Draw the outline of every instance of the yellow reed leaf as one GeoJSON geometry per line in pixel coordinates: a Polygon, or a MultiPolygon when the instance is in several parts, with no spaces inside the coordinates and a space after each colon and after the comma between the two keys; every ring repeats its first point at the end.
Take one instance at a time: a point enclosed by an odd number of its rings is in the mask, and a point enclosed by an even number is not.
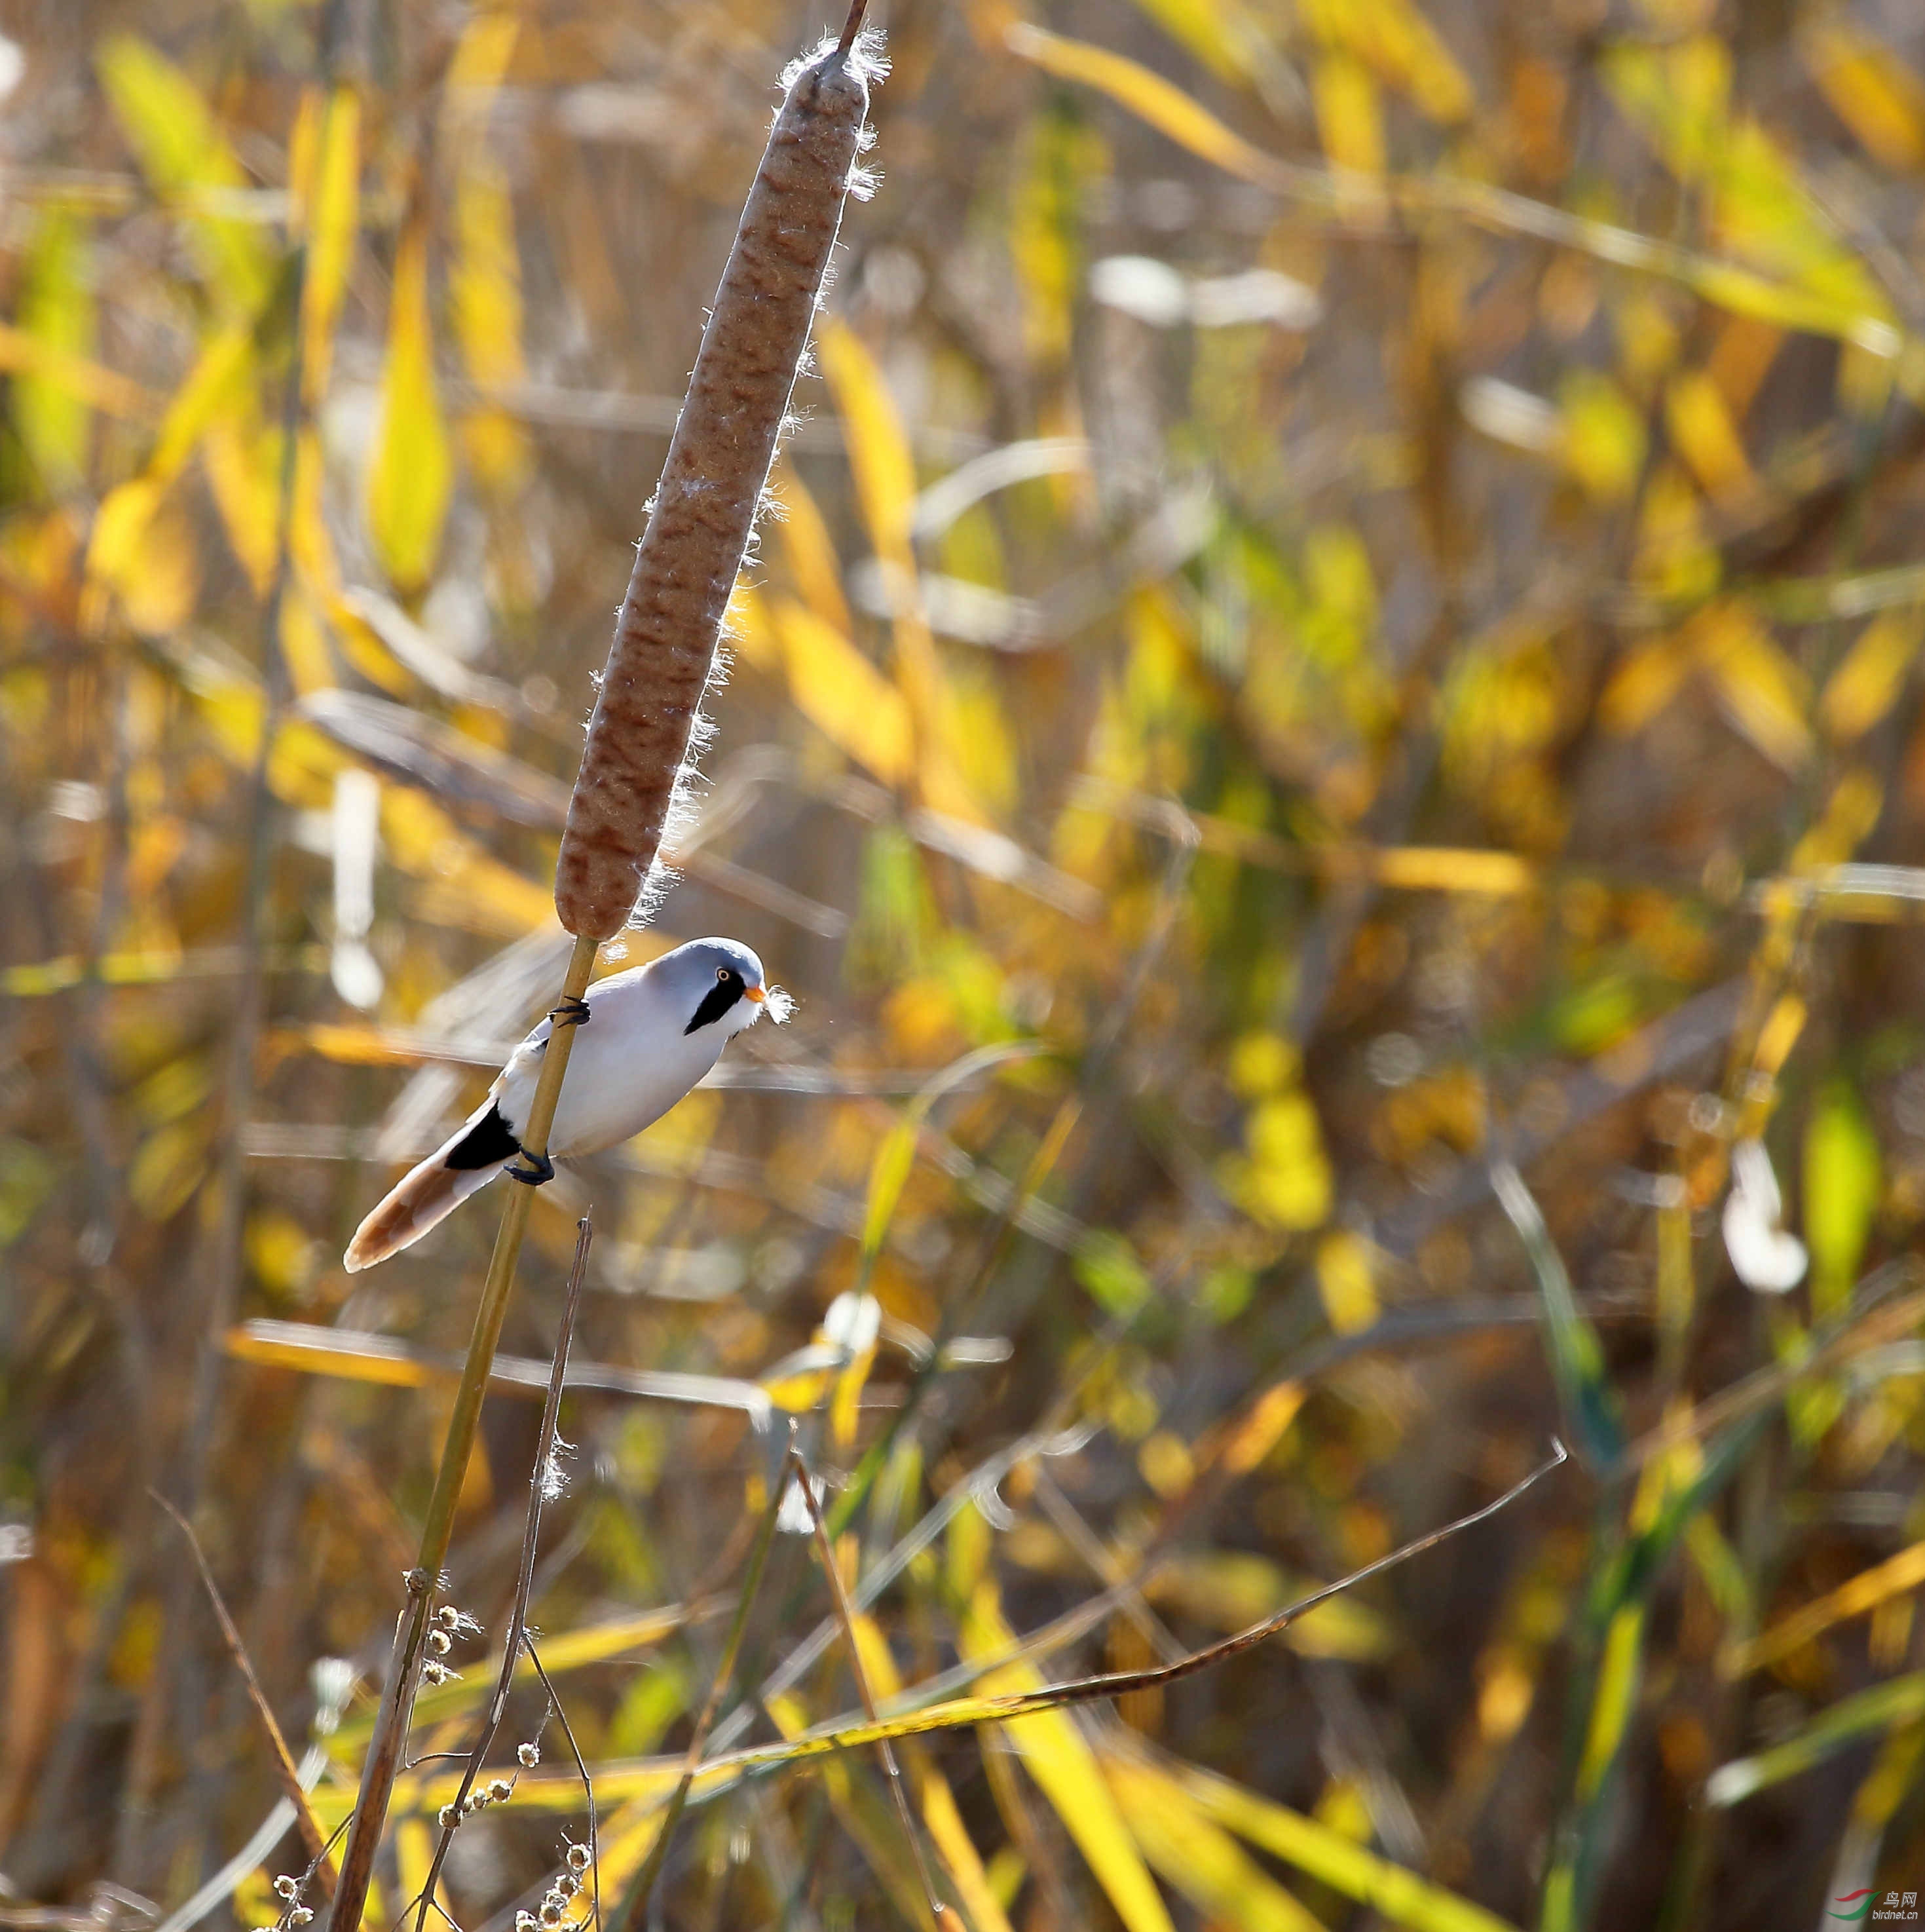
{"type": "Polygon", "coordinates": [[[777,598],[769,605],[790,692],[798,709],[839,748],[880,781],[892,786],[907,784],[913,771],[913,735],[908,706],[900,692],[882,676],[846,636],[802,606],[777,598]]]}
{"type": "Polygon", "coordinates": [[[1113,166],[1106,143],[1084,118],[1060,106],[1036,118],[1025,142],[1022,161],[1010,194],[1008,246],[1021,292],[1024,338],[1032,364],[1039,372],[1060,367],[1071,350],[1073,312],[1081,280],[1084,254],[1084,211],[1091,186],[1110,177],[1113,166]]]}
{"type": "Polygon", "coordinates": [[[1716,500],[1755,488],[1756,480],[1721,389],[1708,372],[1682,371],[1670,382],[1666,394],[1666,418],[1672,444],[1706,494],[1716,500]]]}
{"type": "Polygon", "coordinates": [[[1283,1382],[1269,1388],[1252,1406],[1246,1418],[1231,1426],[1222,1439],[1216,1458],[1227,1474],[1241,1475],[1256,1468],[1276,1445],[1303,1406],[1306,1393],[1303,1386],[1294,1382],[1283,1382]]]}
{"type": "MultiPolygon", "coordinates": [[[[380,1358],[331,1345],[329,1330],[292,1323],[251,1322],[229,1330],[223,1338],[225,1351],[236,1360],[386,1385],[419,1388],[459,1373],[439,1364],[430,1370],[404,1358],[380,1358]],[[405,1372],[392,1377],[375,1372],[383,1365],[405,1372]]],[[[549,1636],[541,1645],[541,1664],[550,1676],[620,1658],[656,1646],[685,1627],[689,1618],[685,1606],[673,1604],[589,1623],[549,1636]]],[[[493,1694],[493,1672],[486,1678],[470,1677],[421,1689],[415,1707],[419,1722],[442,1722],[484,1706],[493,1694]]],[[[328,1744],[337,1762],[358,1762],[373,1727],[371,1708],[365,1703],[349,1709],[328,1744]]],[[[517,1682],[532,1682],[537,1674],[525,1649],[517,1660],[517,1682]]],[[[640,1780],[656,1792],[673,1782],[675,1772],[668,1770],[654,1780],[640,1780]]]]}
{"type": "Polygon", "coordinates": [[[504,8],[478,11],[469,19],[449,64],[446,80],[451,112],[470,115],[486,110],[487,98],[504,80],[519,36],[521,22],[514,10],[504,8]]]}
{"type": "Polygon", "coordinates": [[[65,350],[13,324],[0,322],[0,371],[59,388],[103,412],[132,420],[142,420],[156,413],[156,399],[142,385],[87,358],[65,350]]]}
{"type": "Polygon", "coordinates": [[[1261,27],[1240,0],[1134,0],[1140,11],[1152,20],[1219,79],[1234,84],[1247,82],[1270,53],[1261,27]]]}
{"type": "Polygon", "coordinates": [[[1644,460],[1646,439],[1644,418],[1638,406],[1607,374],[1580,367],[1570,371],[1560,386],[1559,403],[1562,428],[1558,451],[1565,468],[1586,493],[1602,502],[1615,502],[1627,498],[1635,487],[1644,460]]]}
{"type": "Polygon", "coordinates": [[[163,635],[178,629],[193,608],[200,584],[198,551],[193,525],[167,497],[163,485],[140,476],[119,486],[103,501],[95,517],[86,562],[87,591],[82,614],[90,628],[97,628],[106,616],[109,597],[130,628],[145,635],[163,635]]]}
{"type": "Polygon", "coordinates": [[[1456,125],[1470,118],[1477,104],[1469,80],[1423,13],[1409,0],[1375,0],[1372,7],[1354,10],[1364,49],[1391,83],[1398,86],[1431,120],[1444,125],[1456,125]]]}
{"type": "Polygon", "coordinates": [[[1367,67],[1348,51],[1340,48],[1325,50],[1317,59],[1312,74],[1312,92],[1321,145],[1333,166],[1358,175],[1381,176],[1387,165],[1385,137],[1377,82],[1367,67]]]}
{"type": "Polygon", "coordinates": [[[144,1138],[129,1166],[126,1183],[128,1196],[142,1214],[153,1222],[165,1221],[185,1204],[204,1179],[207,1165],[208,1130],[204,1120],[197,1114],[162,1126],[144,1138]]]}
{"type": "Polygon", "coordinates": [[[1483,849],[1440,847],[1390,847],[1366,854],[1367,870],[1380,884],[1393,889],[1447,892],[1509,897],[1532,891],[1537,884],[1537,872],[1528,862],[1513,854],[1483,849]]]}
{"type": "Polygon", "coordinates": [[[1093,87],[1189,152],[1234,175],[1266,185],[1275,184],[1280,170],[1272,158],[1234,133],[1215,116],[1169,80],[1125,56],[1020,22],[1007,30],[1006,43],[1012,52],[1057,78],[1093,87]]]}
{"type": "Polygon", "coordinates": [[[853,1443],[859,1424],[861,1396],[877,1358],[877,1346],[871,1343],[837,1375],[828,1406],[831,1443],[838,1452],[847,1451],[853,1443]]]}
{"type": "Polygon", "coordinates": [[[968,1832],[948,1781],[931,1768],[920,1772],[918,1793],[925,1828],[953,1884],[969,1923],[979,1932],[1014,1932],[996,1892],[992,1881],[968,1832]]]}
{"type": "Polygon", "coordinates": [[[1899,171],[1925,166],[1925,82],[1891,45],[1862,34],[1841,10],[1813,21],[1800,36],[1806,66],[1827,103],[1870,154],[1884,166],[1899,171]]]}
{"type": "Polygon", "coordinates": [[[418,1066],[430,1056],[420,1045],[385,1029],[367,1024],[317,1022],[304,1026],[278,1029],[270,1036],[270,1052],[275,1056],[292,1052],[307,1052],[337,1064],[357,1065],[418,1066]]]}
{"type": "Polygon", "coordinates": [[[817,347],[822,366],[844,424],[849,460],[865,525],[877,555],[884,561],[913,572],[914,560],[909,536],[918,493],[914,464],[907,434],[880,369],[868,346],[845,324],[826,320],[817,329],[817,347]]]}
{"type": "Polygon", "coordinates": [[[1864,764],[1845,768],[1811,827],[1795,843],[1786,860],[1786,870],[1795,875],[1822,874],[1849,861],[1879,820],[1884,805],[1884,784],[1878,776],[1864,764]]]}
{"type": "Polygon", "coordinates": [[[1720,1659],[1720,1670],[1727,1677],[1739,1676],[1779,1661],[1813,1641],[1838,1623],[1867,1614],[1896,1596],[1915,1591],[1925,1583],[1925,1542],[1919,1542],[1860,1573],[1845,1583],[1774,1624],[1748,1643],[1735,1646],[1720,1659]]]}
{"type": "Polygon", "coordinates": [[[244,418],[228,416],[208,425],[201,451],[205,473],[229,544],[243,567],[256,596],[265,599],[271,587],[276,569],[279,536],[279,437],[244,418]]]}
{"type": "Polygon", "coordinates": [[[413,698],[420,687],[413,674],[406,667],[358,609],[338,595],[326,598],[325,604],[334,636],[345,662],[354,671],[388,694],[406,700],[413,698]]]}
{"type": "Polygon", "coordinates": [[[853,630],[853,620],[842,590],[840,563],[829,528],[814,496],[792,466],[779,459],[770,489],[779,513],[772,524],[788,573],[803,604],[823,622],[846,636],[853,630]]]}
{"type": "Polygon", "coordinates": [[[1781,1070],[1804,1029],[1809,1015],[1807,1004],[1795,994],[1785,994],[1776,1001],[1761,1028],[1751,1061],[1754,1071],[1774,1076],[1781,1070]]]}
{"type": "MultiPolygon", "coordinates": [[[[454,331],[469,379],[485,394],[519,383],[525,376],[520,272],[512,197],[505,174],[478,154],[470,158],[457,184],[454,214],[456,252],[448,280],[454,331]]],[[[464,440],[477,475],[490,487],[505,490],[525,474],[529,459],[526,442],[518,424],[498,407],[485,406],[471,413],[464,426],[464,440]]]]}
{"type": "MultiPolygon", "coordinates": [[[[1053,1709],[1009,1721],[1001,1726],[1027,1772],[1054,1808],[1129,1932],[1174,1932],[1171,1920],[1088,1744],[1069,1713],[1053,1709]]],[[[994,1654],[1010,1648],[1015,1640],[998,1606],[994,1582],[986,1579],[977,1584],[958,1638],[965,1658],[994,1654]]],[[[1035,1689],[1044,1681],[1033,1666],[1017,1664],[988,1675],[979,1686],[984,1695],[1035,1689]]]]}
{"type": "MultiPolygon", "coordinates": [[[[427,1816],[415,1815],[400,1816],[393,1831],[393,1846],[400,1891],[403,1897],[412,1900],[420,1898],[427,1890],[435,1850],[435,1834],[427,1816]]],[[[442,1882],[437,1880],[433,1904],[436,1917],[445,1921],[452,1917],[442,1882]]]]}
{"type": "Polygon", "coordinates": [[[1380,1313],[1370,1245],[1352,1232],[1341,1230],[1330,1232],[1319,1241],[1316,1257],[1317,1279],[1321,1298],[1332,1328],[1340,1335],[1354,1333],[1373,1325],[1380,1313]]]}
{"type": "Polygon", "coordinates": [[[129,33],[108,38],[95,56],[95,65],[108,100],[142,170],[162,199],[184,203],[187,230],[205,281],[228,311],[252,314],[258,311],[273,284],[274,267],[266,232],[241,219],[198,208],[196,201],[247,189],[250,182],[200,91],[184,72],[144,40],[129,33]]]}
{"type": "MultiPolygon", "coordinates": [[[[71,364],[89,367],[95,332],[91,242],[87,227],[76,215],[49,208],[37,214],[21,265],[16,314],[19,332],[44,355],[49,364],[71,364]]],[[[30,364],[21,369],[13,385],[12,414],[21,442],[49,494],[73,489],[85,477],[91,439],[91,412],[89,399],[78,388],[30,364]]]]}
{"type": "Polygon", "coordinates": [[[1883,1194],[1883,1162],[1876,1129],[1852,1082],[1843,1078],[1831,1082],[1820,1095],[1807,1125],[1802,1152],[1804,1204],[1803,1231],[1811,1257],[1811,1302],[1815,1318],[1829,1321],[1844,1314],[1858,1276],[1883,1194]]]}
{"type": "MultiPolygon", "coordinates": [[[[468,376],[484,394],[522,382],[525,376],[520,267],[511,188],[487,142],[488,116],[520,38],[520,22],[511,10],[476,12],[464,28],[451,66],[445,112],[451,148],[459,158],[454,211],[455,254],[448,277],[451,318],[468,376]]],[[[527,472],[530,458],[526,439],[519,424],[502,408],[486,402],[467,414],[462,436],[470,463],[481,482],[498,493],[512,492],[527,472]]]]}
{"type": "MultiPolygon", "coordinates": [[[[1758,122],[1734,110],[1730,46],[1713,34],[1701,32],[1661,47],[1619,42],[1602,62],[1605,83],[1617,106],[1648,137],[1667,166],[1684,181],[1702,185],[1707,192],[1713,224],[1723,244],[1741,260],[1792,284],[1789,295],[1804,296],[1840,318],[1849,315],[1893,331],[1892,305],[1850,238],[1837,232],[1831,217],[1803,183],[1797,163],[1758,122]]],[[[1711,300],[1723,300],[1722,284],[1715,278],[1699,286],[1711,300]]]]}
{"type": "Polygon", "coordinates": [[[381,830],[384,850],[400,868],[429,882],[431,891],[421,903],[423,915],[466,929],[517,936],[547,925],[552,918],[552,891],[492,859],[460,831],[454,820],[425,794],[401,785],[382,788],[381,830]]]}
{"type": "Polygon", "coordinates": [[[187,463],[211,423],[224,413],[252,410],[249,380],[253,368],[253,332],[249,323],[238,321],[223,328],[205,340],[187,376],[168,405],[148,462],[147,475],[160,482],[171,481],[187,463]]]}
{"type": "Polygon", "coordinates": [[[1386,84],[1405,94],[1433,122],[1453,125],[1468,118],[1474,105],[1474,97],[1465,74],[1413,0],[1300,0],[1299,16],[1326,48],[1346,50],[1386,84]]]}
{"type": "MultiPolygon", "coordinates": [[[[929,1837],[954,1886],[973,1932],[1013,1932],[962,1817],[949,1784],[925,1753],[907,1744],[902,1753],[929,1837]]],[[[901,1684],[887,1640],[873,1617],[859,1612],[851,1617],[856,1646],[873,1695],[879,1703],[887,1703],[901,1694],[901,1684]]]]}
{"type": "Polygon", "coordinates": [[[1414,1932],[1513,1932],[1513,1928],[1495,1916],[1397,1864],[1310,1817],[1272,1802],[1225,1779],[1186,1765],[1174,1773],[1201,1810],[1255,1846],[1300,1870],[1345,1898],[1369,1908],[1387,1924],[1414,1932]]]}
{"type": "Polygon", "coordinates": [[[424,224],[417,220],[403,234],[397,253],[384,370],[380,422],[367,484],[367,512],[370,536],[390,579],[403,591],[418,590],[429,580],[437,556],[452,486],[451,460],[436,382],[428,297],[427,235],[424,224]]]}
{"type": "Polygon", "coordinates": [[[93,518],[93,527],[87,536],[87,577],[110,586],[128,575],[147,539],[147,527],[160,507],[163,488],[151,477],[136,477],[106,493],[93,518]]]}
{"type": "Polygon", "coordinates": [[[1599,718],[1608,731],[1627,736],[1642,729],[1675,698],[1693,669],[1691,656],[1678,634],[1647,640],[1626,652],[1606,683],[1599,702],[1599,718]]]}
{"type": "Polygon", "coordinates": [[[1596,1672],[1590,1719],[1576,1778],[1579,1799],[1587,1802],[1595,1796],[1615,1757],[1636,1707],[1642,1678],[1646,1607],[1642,1598],[1616,1609],[1607,1627],[1601,1658],[1596,1672]]]}
{"type": "Polygon", "coordinates": [[[340,574],[325,509],[325,461],[318,429],[311,422],[302,426],[296,435],[295,471],[287,539],[291,557],[316,596],[331,610],[339,604],[340,574]]]}
{"type": "Polygon", "coordinates": [[[783,669],[783,644],[763,593],[744,578],[737,579],[725,616],[723,638],[731,656],[772,675],[780,675],[783,669]]]}
{"type": "Polygon", "coordinates": [[[1102,1770],[1130,1830],[1150,1862],[1212,1924],[1243,1932],[1321,1932],[1322,1922],[1264,1871],[1223,1828],[1209,1818],[1178,1782],[1154,1766],[1113,1754],[1105,1754],[1102,1770]]]}
{"type": "Polygon", "coordinates": [[[1802,770],[1811,754],[1810,694],[1804,674],[1777,645],[1751,608],[1737,599],[1715,606],[1696,626],[1696,647],[1735,724],[1763,754],[1789,772],[1802,770]]]}
{"type": "Polygon", "coordinates": [[[352,88],[340,85],[328,96],[325,105],[311,110],[320,124],[310,170],[305,178],[297,178],[298,218],[305,235],[307,252],[301,288],[301,332],[303,399],[309,410],[317,407],[325,394],[332,358],[334,332],[354,255],[358,233],[360,106],[352,88]]]}
{"type": "Polygon", "coordinates": [[[298,698],[332,686],[337,681],[331,652],[319,612],[310,597],[298,585],[289,585],[280,604],[280,644],[292,688],[298,698]]]}
{"type": "Polygon", "coordinates": [[[1925,636],[1925,614],[1915,610],[1895,610],[1880,614],[1869,622],[1829,676],[1819,700],[1818,716],[1826,734],[1836,743],[1848,744],[1884,720],[1897,702],[1925,636]]]}

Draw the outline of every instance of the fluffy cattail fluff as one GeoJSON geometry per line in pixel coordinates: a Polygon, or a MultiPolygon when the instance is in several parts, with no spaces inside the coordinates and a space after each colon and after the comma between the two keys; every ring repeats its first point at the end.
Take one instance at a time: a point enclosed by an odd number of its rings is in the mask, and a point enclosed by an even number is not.
{"type": "Polygon", "coordinates": [[[860,1],[841,39],[800,63],[785,78],[787,88],[722,278],[638,554],[597,699],[560,850],[555,896],[562,925],[578,936],[605,940],[626,923],[649,880],[688,763],[700,747],[700,706],[715,668],[718,632],[752,529],[864,138],[868,85],[882,70],[867,37],[859,37],[860,1]]]}

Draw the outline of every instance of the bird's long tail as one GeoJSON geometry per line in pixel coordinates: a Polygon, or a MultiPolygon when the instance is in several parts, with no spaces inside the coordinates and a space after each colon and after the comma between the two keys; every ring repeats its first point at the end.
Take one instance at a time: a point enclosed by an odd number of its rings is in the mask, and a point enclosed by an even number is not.
{"type": "Polygon", "coordinates": [[[467,1198],[490,1182],[520,1150],[491,1100],[445,1144],[411,1170],[362,1221],[344,1253],[344,1267],[351,1274],[372,1267],[417,1241],[467,1198]]]}

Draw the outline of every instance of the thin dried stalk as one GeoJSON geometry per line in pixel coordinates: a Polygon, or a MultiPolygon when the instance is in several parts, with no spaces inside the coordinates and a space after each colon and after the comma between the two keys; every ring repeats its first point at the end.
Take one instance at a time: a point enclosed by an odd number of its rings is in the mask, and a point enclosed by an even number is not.
{"type": "Polygon", "coordinates": [[[632,1932],[646,1923],[650,1898],[663,1868],[672,1835],[684,1808],[722,1698],[733,1678],[748,1619],[776,1530],[784,1496],[790,1478],[790,1464],[785,1456],[766,1506],[742,1584],[735,1615],[703,1705],[697,1717],[679,1781],[667,1802],[661,1828],[623,1906],[615,1918],[611,1932],[632,1932]]]}
{"type": "Polygon", "coordinates": [[[283,1792],[293,1807],[303,1845],[313,1866],[313,1881],[318,1896],[324,1901],[333,1897],[335,1874],[326,1854],[326,1840],[314,1816],[289,1748],[260,1684],[244,1643],[208,1566],[198,1538],[185,1516],[164,1496],[150,1490],[149,1493],[182,1532],[215,1613],[225,1641],[268,1740],[283,1792]]]}
{"type": "Polygon", "coordinates": [[[640,897],[670,819],[691,743],[699,746],[700,703],[713,671],[718,637],[761,499],[861,147],[874,63],[856,44],[864,6],[857,0],[842,38],[795,73],[749,196],[706,328],[622,610],[591,724],[558,861],[556,901],[562,926],[577,934],[606,940],[622,928],[640,897]]]}
{"type": "Polygon", "coordinates": [[[543,1506],[550,1492],[552,1460],[557,1450],[559,1408],[566,1378],[567,1361],[592,1238],[592,1214],[586,1211],[577,1224],[577,1242],[569,1274],[532,1469],[515,1593],[505,1637],[501,1668],[484,1721],[450,1808],[454,1816],[444,1823],[416,1910],[415,1932],[424,1932],[427,1916],[465,1803],[481,1774],[504,1718],[519,1655],[526,1641],[525,1622],[532,1592],[543,1506]]]}
{"type": "MultiPolygon", "coordinates": [[[[791,1446],[789,1460],[807,1508],[814,1538],[828,1582],[834,1609],[848,1652],[851,1672],[865,1713],[871,1723],[878,1721],[880,1713],[864,1666],[850,1604],[819,1502],[799,1451],[791,1446]]],[[[939,1928],[947,1921],[947,1909],[940,1898],[907,1798],[893,1746],[886,1738],[878,1740],[877,1750],[898,1815],[933,1921],[939,1928]]]]}
{"type": "MultiPolygon", "coordinates": [[[[778,1744],[750,1748],[709,1760],[702,1768],[709,1774],[739,1776],[879,1742],[989,1724],[1002,1724],[1036,1713],[1162,1688],[1258,1647],[1324,1604],[1500,1514],[1570,1458],[1563,1443],[1554,1441],[1551,1456],[1497,1498],[1286,1606],[1254,1625],[1171,1662],[1137,1670],[1105,1672],[1018,1692],[961,1698],[857,1724],[832,1724],[778,1744]]],[[[1116,1606],[1120,1593],[1108,1591],[1075,1614],[1075,1622],[1087,1626],[1116,1606]]],[[[985,1674],[1036,1653],[1033,1646],[1022,1645],[1009,1653],[971,1666],[971,1676],[985,1674]]]]}
{"type": "MultiPolygon", "coordinates": [[[[450,1422],[415,1566],[405,1578],[409,1601],[401,1618],[343,1856],[329,1932],[357,1932],[406,1739],[429,1627],[452,1533],[454,1519],[514,1276],[533,1190],[516,1186],[508,1193],[450,1422]]],[[[577,1027],[556,1024],[543,1062],[523,1147],[531,1156],[544,1153],[577,1027]]],[[[582,998],[589,982],[599,946],[592,938],[579,938],[571,957],[557,1011],[582,998]]]]}

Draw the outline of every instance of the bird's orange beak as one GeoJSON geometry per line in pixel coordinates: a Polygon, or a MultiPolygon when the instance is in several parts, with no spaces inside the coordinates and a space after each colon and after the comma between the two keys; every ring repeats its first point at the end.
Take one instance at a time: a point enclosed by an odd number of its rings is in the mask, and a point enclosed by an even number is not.
{"type": "Polygon", "coordinates": [[[745,997],[751,1002],[759,1004],[765,1002],[767,996],[765,988],[749,985],[744,988],[745,997]]]}

